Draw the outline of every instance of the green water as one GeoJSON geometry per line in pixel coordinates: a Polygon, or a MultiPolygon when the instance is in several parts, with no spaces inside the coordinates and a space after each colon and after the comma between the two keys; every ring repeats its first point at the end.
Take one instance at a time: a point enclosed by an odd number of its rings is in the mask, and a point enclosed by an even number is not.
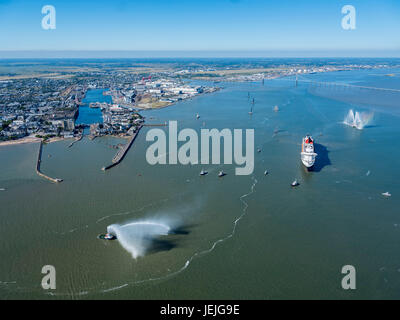
{"type": "MultiPolygon", "coordinates": [[[[251,176],[235,176],[233,165],[186,166],[178,165],[150,166],[145,159],[147,127],[143,128],[130,151],[119,165],[106,172],[99,169],[109,163],[117,150],[109,146],[123,142],[115,138],[84,139],[68,148],[69,141],[48,144],[43,148],[42,171],[48,175],[63,178],[61,184],[53,184],[35,175],[35,162],[38,144],[0,147],[2,166],[0,174],[0,200],[0,230],[3,240],[0,245],[0,298],[69,299],[260,299],[314,298],[341,299],[364,298],[400,298],[400,246],[399,185],[399,135],[398,116],[378,105],[360,105],[332,98],[337,92],[316,92],[305,85],[295,88],[291,82],[267,82],[263,86],[259,83],[223,84],[224,89],[215,93],[198,97],[161,110],[143,112],[148,122],[161,123],[168,120],[178,120],[178,128],[255,128],[255,147],[262,150],[255,154],[255,170],[251,176]],[[135,259],[117,242],[96,239],[109,225],[149,219],[176,226],[177,233],[160,237],[144,256],[135,259]],[[300,162],[301,139],[307,133],[314,134],[319,154],[315,172],[306,172],[300,162]],[[361,132],[341,124],[349,108],[360,110],[375,109],[374,122],[361,132]],[[341,267],[348,264],[355,265],[357,272],[357,291],[346,291],[341,288],[341,267]],[[57,290],[41,289],[42,265],[54,265],[57,272],[57,290]],[[256,102],[253,116],[249,116],[248,91],[256,102]],[[302,184],[295,190],[289,186],[295,177],[302,184]],[[202,168],[210,171],[208,176],[198,177],[202,168]],[[222,169],[228,174],[221,180],[216,174],[222,169]],[[388,200],[380,195],[389,190],[393,196],[388,200]],[[280,112],[272,111],[275,105],[279,106],[280,112]],[[270,175],[263,176],[267,168],[270,175]],[[202,117],[196,120],[196,112],[202,117]]],[[[369,73],[357,73],[358,81],[369,81],[369,73]]],[[[343,77],[342,73],[330,75],[330,81],[343,77]]],[[[377,84],[383,76],[376,75],[374,80],[377,84]]],[[[362,92],[354,91],[354,95],[364,96],[362,92]]],[[[347,73],[348,80],[355,76],[347,73]]]]}

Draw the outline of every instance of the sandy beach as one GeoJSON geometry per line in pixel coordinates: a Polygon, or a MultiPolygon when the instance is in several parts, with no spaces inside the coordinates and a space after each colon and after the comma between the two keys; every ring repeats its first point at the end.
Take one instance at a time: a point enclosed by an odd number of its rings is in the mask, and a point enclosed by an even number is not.
{"type": "MultiPolygon", "coordinates": [[[[2,146],[6,146],[22,144],[31,143],[38,143],[43,139],[33,136],[28,136],[20,139],[7,141],[1,141],[0,143],[0,147],[2,146]]],[[[54,137],[47,140],[46,143],[50,143],[60,141],[65,139],[61,137],[54,137]]]]}

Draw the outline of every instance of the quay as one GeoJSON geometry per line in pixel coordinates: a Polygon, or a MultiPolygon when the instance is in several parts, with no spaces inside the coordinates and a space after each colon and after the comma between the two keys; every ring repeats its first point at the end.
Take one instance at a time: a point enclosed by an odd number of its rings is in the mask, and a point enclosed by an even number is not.
{"type": "Polygon", "coordinates": [[[117,165],[121,162],[132,145],[134,141],[139,133],[139,132],[142,127],[143,126],[139,126],[137,132],[136,132],[131,136],[126,144],[119,150],[118,151],[112,160],[112,164],[109,165],[102,168],[103,171],[105,171],[117,165]]]}
{"type": "Polygon", "coordinates": [[[57,183],[61,182],[64,180],[62,179],[56,178],[52,178],[44,174],[40,171],[41,160],[42,152],[42,144],[43,146],[42,140],[40,143],[38,155],[36,167],[36,173],[40,176],[52,182],[57,183]]]}

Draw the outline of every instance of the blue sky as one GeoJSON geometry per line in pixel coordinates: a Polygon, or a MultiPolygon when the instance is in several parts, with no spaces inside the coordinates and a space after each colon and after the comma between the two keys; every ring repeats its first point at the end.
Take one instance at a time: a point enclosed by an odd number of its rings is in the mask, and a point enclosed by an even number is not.
{"type": "Polygon", "coordinates": [[[318,52],[340,52],[389,53],[393,56],[400,51],[400,0],[279,0],[275,1],[243,0],[216,0],[190,1],[174,0],[154,1],[116,0],[112,1],[96,0],[71,0],[67,1],[55,0],[0,0],[0,50],[122,50],[227,51],[263,51],[300,53],[305,51],[318,52]],[[357,10],[357,30],[345,30],[341,29],[342,5],[352,4],[357,10]],[[56,30],[42,30],[41,25],[42,15],[41,8],[49,3],[56,8],[56,30]]]}

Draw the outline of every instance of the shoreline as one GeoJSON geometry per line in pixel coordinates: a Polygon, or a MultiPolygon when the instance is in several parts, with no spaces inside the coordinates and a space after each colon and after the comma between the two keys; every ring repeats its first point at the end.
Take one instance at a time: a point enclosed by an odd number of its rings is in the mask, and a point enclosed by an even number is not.
{"type": "Polygon", "coordinates": [[[6,141],[1,141],[0,143],[0,147],[4,146],[8,146],[24,144],[37,143],[43,142],[44,143],[51,143],[66,140],[72,139],[73,138],[68,138],[56,137],[50,138],[46,141],[43,141],[42,138],[38,138],[33,136],[28,136],[19,139],[6,141]]]}

